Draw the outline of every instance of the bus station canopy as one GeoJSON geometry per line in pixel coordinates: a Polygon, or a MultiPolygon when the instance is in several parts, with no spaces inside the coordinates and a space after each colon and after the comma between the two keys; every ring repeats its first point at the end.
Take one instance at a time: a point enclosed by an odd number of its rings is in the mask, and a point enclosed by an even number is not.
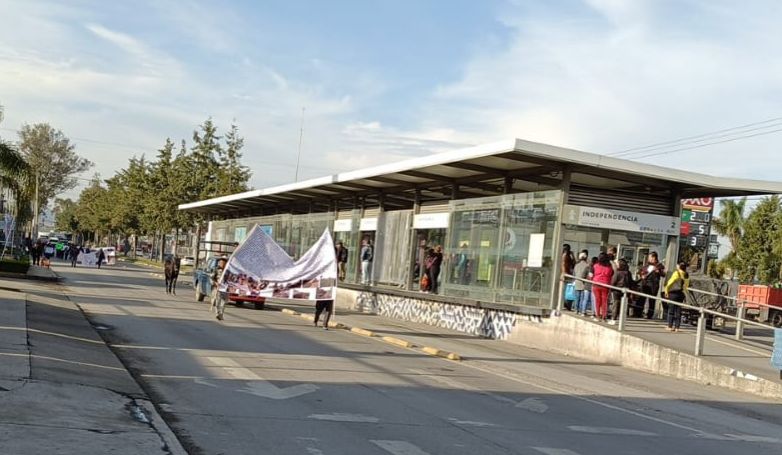
{"type": "Polygon", "coordinates": [[[782,183],[776,182],[729,178],[707,175],[516,139],[457,150],[261,189],[179,205],[179,209],[209,216],[228,217],[264,215],[276,213],[304,213],[351,209],[360,206],[369,207],[382,205],[388,210],[412,208],[416,201],[423,204],[454,199],[465,199],[562,188],[569,177],[569,187],[597,195],[614,195],[625,198],[642,197],[672,200],[676,198],[723,197],[782,193],[782,183]]]}

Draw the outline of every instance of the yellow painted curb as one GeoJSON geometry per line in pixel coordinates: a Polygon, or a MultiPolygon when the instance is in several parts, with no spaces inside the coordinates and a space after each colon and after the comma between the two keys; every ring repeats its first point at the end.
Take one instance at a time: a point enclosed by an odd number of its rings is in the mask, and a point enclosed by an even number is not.
{"type": "Polygon", "coordinates": [[[458,354],[441,350],[436,348],[430,347],[423,347],[422,350],[424,352],[431,355],[440,357],[445,358],[450,360],[459,361],[462,359],[458,354]]]}
{"type": "Polygon", "coordinates": [[[299,316],[304,319],[312,321],[313,319],[314,321],[314,315],[311,314],[301,313],[300,312],[299,316]]]}
{"type": "Polygon", "coordinates": [[[293,310],[286,308],[285,308],[280,311],[282,312],[291,315],[299,315],[299,313],[293,310]]]}
{"type": "Polygon", "coordinates": [[[350,329],[351,332],[359,334],[365,336],[369,337],[373,337],[376,335],[372,332],[361,328],[355,327],[354,327],[350,329]]]}
{"type": "Polygon", "coordinates": [[[414,347],[414,344],[408,341],[393,337],[385,336],[384,335],[381,339],[386,342],[392,344],[407,348],[411,348],[414,347]]]}
{"type": "Polygon", "coordinates": [[[341,323],[330,321],[328,325],[329,327],[339,329],[347,329],[349,328],[345,325],[341,323]]]}

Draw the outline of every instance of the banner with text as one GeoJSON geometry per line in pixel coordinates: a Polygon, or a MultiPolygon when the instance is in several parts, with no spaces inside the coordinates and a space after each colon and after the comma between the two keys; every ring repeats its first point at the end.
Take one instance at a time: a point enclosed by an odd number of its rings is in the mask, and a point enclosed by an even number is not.
{"type": "Polygon", "coordinates": [[[220,280],[219,290],[231,294],[256,298],[262,297],[280,299],[315,300],[332,300],[336,297],[337,281],[337,269],[334,245],[330,232],[327,228],[317,242],[299,259],[295,262],[261,227],[255,226],[246,238],[236,249],[229,259],[225,270],[220,280]]]}
{"type": "Polygon", "coordinates": [[[563,223],[584,226],[628,231],[671,235],[677,237],[680,233],[680,218],[620,210],[615,210],[569,205],[565,206],[563,223]]]}

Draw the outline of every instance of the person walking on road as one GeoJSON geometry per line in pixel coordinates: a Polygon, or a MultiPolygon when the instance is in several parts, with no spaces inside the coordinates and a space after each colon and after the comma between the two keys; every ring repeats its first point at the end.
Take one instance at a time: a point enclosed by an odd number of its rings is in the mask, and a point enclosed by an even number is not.
{"type": "Polygon", "coordinates": [[[75,245],[71,245],[69,249],[69,256],[72,269],[73,268],[77,267],[76,266],[80,249],[79,247],[75,245]]]}
{"type": "Polygon", "coordinates": [[[366,239],[363,243],[360,254],[361,262],[361,283],[365,285],[370,284],[370,279],[371,267],[373,260],[373,250],[370,239],[366,239]]]}
{"type": "Polygon", "coordinates": [[[326,312],[323,323],[323,328],[328,331],[329,322],[334,310],[334,300],[316,300],[316,309],[314,317],[314,326],[317,327],[321,315],[324,311],[326,312]]]}
{"type": "Polygon", "coordinates": [[[105,260],[105,254],[102,248],[98,250],[97,257],[97,268],[100,269],[101,267],[102,262],[105,260]]]}
{"type": "Polygon", "coordinates": [[[596,284],[592,287],[595,298],[595,306],[596,318],[604,323],[607,319],[608,307],[608,300],[609,288],[599,284],[609,285],[612,280],[614,272],[608,254],[602,253],[598,256],[598,261],[594,268],[594,276],[593,280],[596,284]]]}
{"type": "Polygon", "coordinates": [[[221,292],[219,289],[220,279],[222,278],[223,272],[227,263],[227,258],[222,257],[217,261],[217,265],[211,276],[212,296],[212,304],[211,309],[216,312],[216,319],[222,321],[224,318],[224,310],[227,298],[227,292],[221,292]]]}
{"type": "Polygon", "coordinates": [[[338,270],[338,277],[339,281],[344,281],[346,276],[346,268],[348,260],[349,251],[344,245],[342,241],[338,241],[335,248],[335,253],[337,262],[338,270]]]}
{"type": "MultiPolygon", "coordinates": [[[[665,286],[665,298],[677,302],[683,303],[685,299],[685,294],[689,287],[689,275],[686,269],[687,266],[685,262],[680,262],[668,281],[665,286]]],[[[669,304],[667,311],[667,331],[679,331],[681,322],[681,308],[679,305],[669,304]]]]}

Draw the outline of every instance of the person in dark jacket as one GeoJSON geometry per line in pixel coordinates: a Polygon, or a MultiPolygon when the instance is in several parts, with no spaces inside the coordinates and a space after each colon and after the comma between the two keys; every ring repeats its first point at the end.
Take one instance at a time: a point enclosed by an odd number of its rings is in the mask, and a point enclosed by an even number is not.
{"type": "Polygon", "coordinates": [[[432,251],[431,255],[428,261],[428,267],[430,279],[430,287],[431,293],[437,293],[438,289],[438,282],[443,259],[442,248],[439,244],[432,251]]]}
{"type": "MultiPolygon", "coordinates": [[[[613,276],[611,284],[612,286],[621,288],[632,289],[633,283],[632,276],[627,262],[624,258],[617,261],[617,269],[613,276]]],[[[621,302],[623,294],[622,291],[612,290],[612,297],[611,318],[610,325],[614,325],[618,319],[621,309],[621,302]]]]}
{"type": "Polygon", "coordinates": [[[102,262],[105,260],[105,254],[102,248],[98,250],[97,259],[97,268],[100,269],[101,267],[102,262]]]}
{"type": "Polygon", "coordinates": [[[653,319],[656,307],[656,298],[660,290],[660,284],[665,274],[664,266],[660,262],[656,251],[649,254],[647,265],[641,271],[641,292],[648,295],[656,297],[655,298],[646,297],[646,302],[640,302],[641,307],[647,303],[646,319],[653,319]]]}
{"type": "Polygon", "coordinates": [[[349,251],[344,245],[342,241],[338,241],[335,248],[335,253],[337,262],[338,270],[338,277],[339,281],[344,281],[346,276],[346,268],[348,260],[349,251]]]}

